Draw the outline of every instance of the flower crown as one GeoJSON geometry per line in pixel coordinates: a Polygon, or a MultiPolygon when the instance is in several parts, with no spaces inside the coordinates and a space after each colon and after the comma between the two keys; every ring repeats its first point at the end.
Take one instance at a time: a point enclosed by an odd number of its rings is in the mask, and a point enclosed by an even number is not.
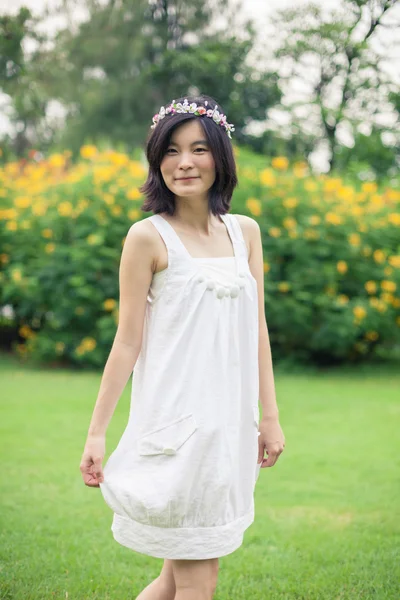
{"type": "Polygon", "coordinates": [[[159,121],[169,114],[184,113],[190,113],[199,116],[206,116],[211,118],[219,125],[223,126],[226,130],[229,138],[231,138],[231,132],[235,130],[234,125],[227,123],[226,116],[217,110],[218,106],[216,104],[214,109],[207,109],[208,101],[203,102],[205,106],[199,106],[195,103],[189,104],[186,98],[183,103],[177,103],[173,99],[170,105],[161,107],[159,112],[153,116],[153,124],[150,129],[154,129],[159,121]]]}

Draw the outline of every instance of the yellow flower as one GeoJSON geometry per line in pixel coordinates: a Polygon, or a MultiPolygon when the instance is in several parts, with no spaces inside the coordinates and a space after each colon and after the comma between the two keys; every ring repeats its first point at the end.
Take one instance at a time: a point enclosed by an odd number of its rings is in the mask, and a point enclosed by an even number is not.
{"type": "Polygon", "coordinates": [[[316,215],[311,215],[309,218],[309,223],[312,225],[317,225],[319,224],[321,220],[320,216],[316,215]]]}
{"type": "Polygon", "coordinates": [[[53,231],[51,229],[47,228],[43,230],[42,231],[42,236],[45,238],[52,238],[53,236],[53,231]]]}
{"type": "Polygon", "coordinates": [[[396,202],[396,201],[400,201],[400,191],[389,188],[386,191],[387,198],[391,201],[396,202]]]}
{"type": "Polygon", "coordinates": [[[139,178],[143,177],[146,173],[146,169],[140,162],[136,161],[131,161],[129,167],[129,172],[133,178],[139,178]]]}
{"type": "Polygon", "coordinates": [[[382,250],[378,249],[373,252],[373,257],[376,263],[383,263],[385,260],[385,254],[382,250]]]}
{"type": "Polygon", "coordinates": [[[311,180],[305,180],[303,186],[306,191],[311,191],[309,192],[316,191],[318,188],[317,183],[311,180]]]}
{"type": "Polygon", "coordinates": [[[54,252],[55,248],[56,247],[54,243],[49,243],[45,245],[45,251],[46,253],[50,253],[54,252]]]}
{"type": "Polygon", "coordinates": [[[354,189],[350,186],[343,186],[338,189],[337,194],[339,198],[345,200],[345,201],[349,201],[353,198],[354,194],[354,189]]]}
{"type": "Polygon", "coordinates": [[[127,191],[126,196],[128,199],[133,200],[141,199],[142,195],[136,186],[127,191]]]}
{"type": "Polygon", "coordinates": [[[337,296],[337,302],[340,304],[347,304],[349,301],[349,297],[347,295],[341,294],[337,296]]]}
{"type": "Polygon", "coordinates": [[[11,276],[13,281],[16,282],[20,282],[22,279],[22,274],[20,269],[16,268],[14,268],[11,272],[11,276]]]}
{"type": "Polygon", "coordinates": [[[374,331],[367,331],[365,334],[365,338],[372,341],[376,341],[377,340],[379,336],[378,332],[374,331]]]}
{"type": "Polygon", "coordinates": [[[342,183],[342,182],[340,178],[333,178],[326,180],[324,183],[324,192],[333,192],[339,189],[342,183]]]}
{"type": "Polygon", "coordinates": [[[362,184],[362,191],[366,193],[375,193],[377,190],[377,184],[374,182],[366,182],[362,184]]]}
{"type": "Polygon", "coordinates": [[[129,162],[129,158],[126,154],[114,151],[110,151],[109,153],[108,151],[108,157],[111,163],[118,167],[126,166],[129,162]]]}
{"type": "Polygon", "coordinates": [[[390,213],[388,216],[388,222],[396,226],[399,226],[400,224],[400,213],[390,213]]]}
{"type": "Polygon", "coordinates": [[[394,298],[393,294],[386,292],[385,292],[381,294],[380,299],[384,302],[388,304],[392,304],[394,299],[394,298]]]}
{"type": "Polygon", "coordinates": [[[393,268],[388,266],[384,268],[384,273],[388,278],[393,272],[393,268]]]}
{"type": "Polygon", "coordinates": [[[290,288],[290,283],[285,281],[282,281],[278,283],[278,287],[279,291],[283,292],[283,293],[287,292],[290,288]]]}
{"type": "Polygon", "coordinates": [[[400,268],[400,255],[393,255],[388,258],[388,260],[389,264],[393,267],[396,268],[400,268]]]}
{"type": "Polygon", "coordinates": [[[273,227],[269,229],[268,232],[272,237],[280,237],[281,233],[281,232],[280,228],[276,227],[273,227]]]}
{"type": "Polygon", "coordinates": [[[295,228],[297,224],[297,222],[294,218],[288,217],[284,219],[283,222],[284,227],[289,229],[291,228],[295,228]]]}
{"type": "Polygon", "coordinates": [[[101,241],[101,239],[99,235],[97,234],[91,234],[87,237],[87,241],[89,245],[95,245],[100,243],[101,241]]]}
{"type": "MultiPolygon", "coordinates": [[[[350,208],[350,214],[352,214],[354,216],[359,216],[363,215],[364,211],[364,210],[361,206],[355,205],[350,208]]],[[[359,227],[359,230],[362,231],[366,231],[367,229],[367,227],[363,224],[362,223],[359,227]]]]}
{"type": "Polygon", "coordinates": [[[356,233],[353,233],[348,236],[349,243],[354,246],[359,246],[361,242],[361,240],[360,235],[356,233]]]}
{"type": "Polygon", "coordinates": [[[104,301],[103,306],[106,311],[111,311],[115,308],[116,304],[116,303],[115,299],[108,299],[104,301]]]}
{"type": "Polygon", "coordinates": [[[336,292],[335,287],[330,285],[328,285],[325,289],[325,293],[328,295],[334,295],[336,292]]]}
{"type": "Polygon", "coordinates": [[[283,156],[279,156],[274,158],[273,158],[271,162],[273,168],[279,170],[287,170],[288,166],[289,166],[289,162],[287,158],[283,156]]]}
{"type": "Polygon", "coordinates": [[[97,344],[95,339],[90,337],[86,337],[81,341],[80,346],[79,345],[81,351],[85,352],[89,352],[93,350],[96,346],[97,344]]]}
{"type": "Polygon", "coordinates": [[[366,317],[367,312],[364,307],[360,306],[355,306],[353,309],[353,313],[356,318],[358,319],[362,319],[366,317]]]}
{"type": "Polygon", "coordinates": [[[262,171],[261,170],[260,177],[259,175],[261,184],[267,187],[270,187],[275,186],[276,182],[276,178],[274,172],[270,169],[267,168],[262,171]]]}
{"type": "Polygon", "coordinates": [[[289,197],[289,198],[283,200],[282,204],[287,208],[292,209],[290,208],[295,208],[298,204],[299,202],[297,198],[293,197],[289,197]]]}
{"type": "Polygon", "coordinates": [[[81,157],[85,159],[90,159],[95,157],[98,151],[97,150],[96,146],[92,145],[85,145],[81,147],[80,152],[81,157]]]}
{"type": "Polygon", "coordinates": [[[366,256],[370,256],[372,252],[372,250],[369,246],[365,246],[362,250],[363,255],[366,256]]]}
{"type": "Polygon", "coordinates": [[[395,308],[400,308],[400,298],[398,298],[394,297],[392,302],[392,306],[395,308]]]}
{"type": "Polygon", "coordinates": [[[108,193],[105,193],[103,196],[103,198],[104,202],[108,205],[110,205],[114,204],[115,200],[113,195],[108,193]]]}
{"type": "Polygon", "coordinates": [[[48,164],[52,167],[58,168],[62,168],[65,164],[66,158],[62,154],[56,153],[52,155],[51,155],[48,160],[48,164]]]}
{"type": "Polygon", "coordinates": [[[348,269],[347,263],[343,260],[341,260],[337,262],[337,271],[342,274],[346,273],[348,269]]]}
{"type": "Polygon", "coordinates": [[[7,264],[9,261],[9,255],[8,255],[4,253],[2,254],[0,254],[0,263],[3,264],[7,264]]]}
{"type": "Polygon", "coordinates": [[[269,272],[270,268],[270,266],[268,262],[266,261],[265,260],[263,264],[264,268],[264,273],[265,273],[269,272]]]}
{"type": "Polygon", "coordinates": [[[317,239],[319,238],[319,234],[318,231],[311,229],[305,229],[304,232],[304,237],[307,239],[317,239]]]}
{"type": "Polygon", "coordinates": [[[15,221],[9,221],[6,225],[6,229],[10,231],[16,231],[18,228],[17,222],[15,221]]]}
{"type": "Polygon", "coordinates": [[[251,214],[255,216],[260,216],[262,212],[262,207],[261,203],[258,199],[254,198],[248,198],[246,202],[246,205],[251,214]]]}
{"type": "Polygon", "coordinates": [[[327,212],[325,216],[325,221],[329,223],[334,225],[338,225],[343,223],[343,220],[341,216],[335,213],[331,212],[327,212]]]}
{"type": "Polygon", "coordinates": [[[369,280],[364,285],[364,286],[366,290],[369,294],[375,294],[377,290],[377,285],[375,281],[369,280]]]}
{"type": "Polygon", "coordinates": [[[308,165],[305,161],[301,161],[299,162],[295,162],[293,166],[293,175],[297,178],[305,178],[308,172],[308,165]]]}
{"type": "Polygon", "coordinates": [[[116,205],[111,208],[111,214],[115,216],[117,216],[121,215],[122,211],[122,207],[118,205],[116,205]]]}
{"type": "Polygon", "coordinates": [[[14,201],[14,205],[19,208],[26,208],[30,206],[31,204],[31,198],[28,196],[17,196],[14,201]]]}
{"type": "Polygon", "coordinates": [[[70,216],[73,212],[73,207],[71,203],[67,201],[60,203],[57,208],[58,211],[61,216],[70,216]]]}
{"type": "Polygon", "coordinates": [[[393,292],[396,291],[396,283],[392,281],[388,280],[385,280],[381,281],[381,288],[385,291],[389,292],[393,292]]]}
{"type": "Polygon", "coordinates": [[[133,221],[137,221],[140,217],[141,211],[140,211],[137,209],[130,209],[127,214],[129,219],[133,221]]]}
{"type": "Polygon", "coordinates": [[[33,332],[31,328],[27,325],[24,325],[19,328],[19,334],[23,337],[27,339],[29,339],[35,336],[35,332],[33,332]]]}
{"type": "Polygon", "coordinates": [[[371,297],[373,298],[370,298],[369,302],[371,306],[380,312],[385,312],[387,309],[387,305],[381,300],[375,297],[371,297]]]}

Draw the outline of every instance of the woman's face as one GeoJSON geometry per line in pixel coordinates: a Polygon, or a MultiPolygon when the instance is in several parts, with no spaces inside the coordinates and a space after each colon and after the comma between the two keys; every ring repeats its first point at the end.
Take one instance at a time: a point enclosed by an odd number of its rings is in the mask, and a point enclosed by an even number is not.
{"type": "Polygon", "coordinates": [[[166,186],[177,196],[181,197],[206,195],[215,180],[215,163],[203,129],[196,118],[178,127],[173,133],[168,147],[160,165],[160,170],[166,186]]]}

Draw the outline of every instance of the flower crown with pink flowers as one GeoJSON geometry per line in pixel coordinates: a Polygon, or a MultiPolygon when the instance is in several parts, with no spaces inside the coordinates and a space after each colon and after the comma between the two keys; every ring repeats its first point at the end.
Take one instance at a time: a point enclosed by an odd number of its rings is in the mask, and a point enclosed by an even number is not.
{"type": "Polygon", "coordinates": [[[159,112],[153,116],[153,124],[150,129],[155,128],[159,121],[169,114],[184,113],[190,113],[199,116],[206,116],[212,118],[216,124],[220,125],[226,129],[229,138],[231,138],[231,132],[235,130],[234,125],[227,123],[226,116],[217,110],[218,106],[216,104],[214,109],[207,109],[208,101],[203,102],[205,106],[199,106],[195,103],[189,103],[186,98],[183,103],[172,101],[170,105],[161,107],[159,112]]]}

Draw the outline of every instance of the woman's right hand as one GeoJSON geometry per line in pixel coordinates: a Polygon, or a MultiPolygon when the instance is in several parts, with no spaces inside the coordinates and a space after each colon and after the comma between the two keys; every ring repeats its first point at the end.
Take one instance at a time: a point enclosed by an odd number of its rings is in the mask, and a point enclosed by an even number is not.
{"type": "Polygon", "coordinates": [[[102,463],[105,453],[105,436],[88,436],[84,449],[80,465],[80,469],[85,485],[92,487],[101,487],[98,485],[104,481],[104,477],[102,467],[102,463]]]}

